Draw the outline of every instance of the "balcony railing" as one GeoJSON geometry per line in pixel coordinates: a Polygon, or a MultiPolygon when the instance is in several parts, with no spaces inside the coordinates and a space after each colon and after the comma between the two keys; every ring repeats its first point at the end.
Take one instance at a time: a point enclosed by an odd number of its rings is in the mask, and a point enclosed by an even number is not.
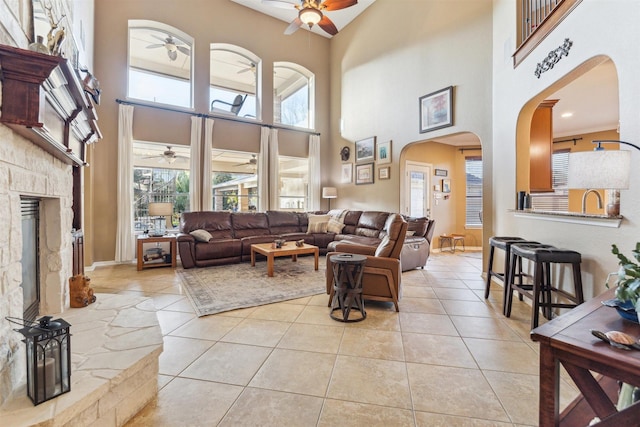
{"type": "Polygon", "coordinates": [[[583,0],[521,0],[518,4],[518,23],[519,45],[513,56],[515,68],[561,21],[583,0]]]}

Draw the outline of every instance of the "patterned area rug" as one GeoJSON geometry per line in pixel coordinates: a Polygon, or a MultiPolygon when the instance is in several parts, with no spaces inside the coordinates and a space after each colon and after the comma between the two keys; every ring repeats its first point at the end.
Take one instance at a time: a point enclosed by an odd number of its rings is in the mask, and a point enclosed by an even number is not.
{"type": "Polygon", "coordinates": [[[251,267],[250,262],[220,266],[177,270],[198,317],[238,309],[262,305],[326,293],[325,276],[326,261],[324,256],[319,258],[319,271],[314,271],[313,256],[299,256],[297,262],[292,262],[290,257],[275,258],[274,267],[274,277],[267,277],[266,259],[256,261],[256,267],[251,267]]]}

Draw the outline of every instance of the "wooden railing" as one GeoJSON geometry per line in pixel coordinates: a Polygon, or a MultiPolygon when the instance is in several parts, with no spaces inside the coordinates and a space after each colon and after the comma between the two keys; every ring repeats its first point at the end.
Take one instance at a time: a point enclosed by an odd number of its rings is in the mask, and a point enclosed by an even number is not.
{"type": "Polygon", "coordinates": [[[513,56],[515,68],[582,0],[520,0],[518,3],[518,25],[519,45],[513,56]]]}

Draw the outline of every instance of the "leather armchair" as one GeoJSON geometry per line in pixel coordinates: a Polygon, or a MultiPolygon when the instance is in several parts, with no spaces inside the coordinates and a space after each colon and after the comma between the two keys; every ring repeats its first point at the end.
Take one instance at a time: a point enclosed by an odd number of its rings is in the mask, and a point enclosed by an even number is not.
{"type": "Polygon", "coordinates": [[[333,266],[330,260],[331,255],[339,253],[349,253],[365,255],[367,259],[362,276],[363,299],[383,301],[390,301],[394,303],[396,311],[399,311],[398,302],[401,295],[401,275],[400,256],[405,238],[408,225],[401,215],[393,214],[388,217],[382,233],[386,234],[377,248],[361,245],[345,243],[336,245],[336,251],[327,253],[326,284],[327,292],[330,296],[329,301],[330,307],[333,297],[334,287],[333,266]]]}

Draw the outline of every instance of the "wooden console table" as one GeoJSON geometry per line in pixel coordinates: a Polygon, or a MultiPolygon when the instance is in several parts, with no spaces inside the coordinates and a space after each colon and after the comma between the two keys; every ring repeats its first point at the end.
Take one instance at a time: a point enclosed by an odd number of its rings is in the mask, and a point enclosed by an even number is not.
{"type": "Polygon", "coordinates": [[[640,338],[640,325],[623,319],[618,314],[615,309],[603,306],[600,301],[614,298],[614,290],[611,289],[561,316],[531,331],[531,339],[540,343],[539,427],[560,426],[587,425],[589,420],[596,416],[602,420],[597,426],[619,426],[636,425],[640,419],[640,404],[635,404],[620,412],[616,410],[617,395],[612,396],[605,391],[602,386],[603,381],[596,380],[590,371],[597,372],[607,378],[623,381],[640,387],[640,351],[632,351],[615,348],[597,339],[590,333],[590,329],[595,329],[605,332],[613,330],[621,331],[640,338]],[[590,408],[581,414],[576,415],[576,402],[572,403],[561,415],[559,412],[560,363],[566,369],[582,394],[577,400],[584,399],[590,408]]]}

